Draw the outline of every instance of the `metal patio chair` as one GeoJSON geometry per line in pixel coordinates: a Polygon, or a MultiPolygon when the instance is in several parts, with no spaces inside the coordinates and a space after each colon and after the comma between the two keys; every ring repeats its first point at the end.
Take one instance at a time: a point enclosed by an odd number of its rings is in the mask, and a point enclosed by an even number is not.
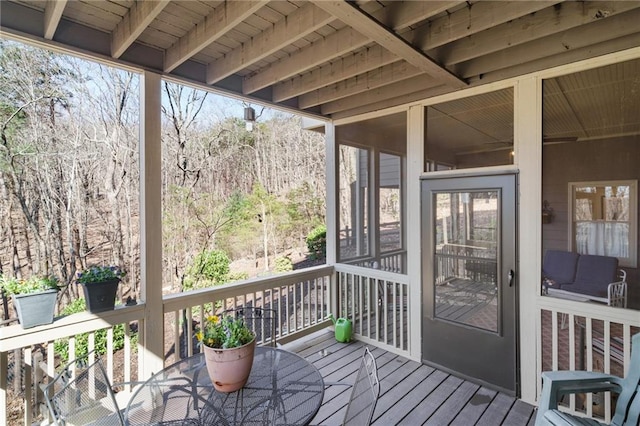
{"type": "MultiPolygon", "coordinates": [[[[62,371],[46,384],[41,386],[49,413],[55,424],[68,426],[77,425],[111,426],[116,425],[126,425],[124,417],[116,399],[112,384],[99,357],[92,352],[77,358],[63,367],[62,371]]],[[[168,426],[188,424],[194,423],[180,421],[163,421],[155,424],[159,426],[168,426]]]]}
{"type": "Polygon", "coordinates": [[[88,354],[67,364],[57,376],[42,388],[50,415],[58,425],[125,425],[124,420],[115,398],[115,394],[106,372],[98,356],[92,362],[88,354]]]}
{"type": "Polygon", "coordinates": [[[640,424],[640,332],[632,337],[632,351],[630,364],[626,378],[603,373],[584,371],[555,371],[542,373],[543,387],[538,409],[535,426],[560,425],[567,426],[574,425],[602,425],[596,420],[577,416],[558,410],[558,401],[564,395],[580,393],[591,393],[611,391],[619,394],[611,425],[622,426],[636,426],[640,424]]]}
{"type": "Polygon", "coordinates": [[[228,310],[223,314],[232,314],[237,318],[243,318],[246,325],[250,329],[256,334],[256,344],[260,345],[276,347],[277,345],[276,332],[276,323],[277,319],[275,310],[271,309],[254,307],[242,307],[228,310]]]}
{"type": "Polygon", "coordinates": [[[367,347],[365,347],[360,366],[353,387],[343,422],[344,425],[352,425],[356,426],[369,425],[373,415],[380,389],[380,385],[377,372],[377,367],[375,359],[367,347]]]}

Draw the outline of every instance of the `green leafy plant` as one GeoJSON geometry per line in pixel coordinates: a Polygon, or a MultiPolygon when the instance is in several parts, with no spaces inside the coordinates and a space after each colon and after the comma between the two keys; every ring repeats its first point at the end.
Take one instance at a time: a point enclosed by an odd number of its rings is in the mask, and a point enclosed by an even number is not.
{"type": "Polygon", "coordinates": [[[310,259],[320,259],[326,256],[326,225],[319,225],[310,232],[309,233],[306,238],[306,242],[310,259]]]}
{"type": "Polygon", "coordinates": [[[233,282],[238,281],[245,280],[249,278],[249,274],[246,272],[230,272],[228,276],[228,282],[233,282]]]}
{"type": "Polygon", "coordinates": [[[293,264],[291,259],[287,256],[283,256],[275,259],[275,268],[276,272],[285,272],[292,271],[293,269],[293,264]]]}
{"type": "Polygon", "coordinates": [[[194,289],[210,287],[210,286],[222,284],[228,281],[228,276],[230,272],[230,259],[224,251],[220,250],[205,250],[196,256],[189,268],[183,284],[183,290],[186,291],[194,289]]]}
{"type": "Polygon", "coordinates": [[[77,282],[80,283],[87,284],[107,281],[115,279],[121,280],[126,274],[124,271],[117,266],[92,266],[77,274],[77,282]]]}
{"type": "Polygon", "coordinates": [[[4,290],[6,294],[11,295],[27,294],[40,292],[52,289],[58,291],[60,286],[58,278],[53,276],[39,277],[35,276],[25,280],[24,279],[10,278],[0,275],[0,287],[4,290]]]}
{"type": "Polygon", "coordinates": [[[204,319],[201,329],[196,334],[197,339],[203,344],[211,348],[224,349],[236,348],[244,345],[250,342],[255,338],[254,334],[246,325],[243,318],[236,318],[231,315],[210,315],[204,319]]]}
{"type": "MultiPolygon", "coordinates": [[[[83,333],[75,336],[75,358],[85,356],[88,352],[88,347],[89,333],[83,333]]],[[[118,324],[113,327],[113,346],[114,350],[119,350],[124,347],[125,337],[125,324],[118,324]]],[[[96,353],[101,355],[106,353],[107,347],[107,329],[103,329],[95,331],[95,349],[96,353]]],[[[61,313],[63,316],[86,311],[86,304],[84,299],[80,298],[75,300],[64,308],[61,313]]],[[[65,362],[69,360],[69,352],[68,348],[69,342],[69,338],[56,340],[54,343],[54,351],[65,362]]],[[[134,350],[137,346],[137,332],[131,334],[131,345],[134,350]]]]}

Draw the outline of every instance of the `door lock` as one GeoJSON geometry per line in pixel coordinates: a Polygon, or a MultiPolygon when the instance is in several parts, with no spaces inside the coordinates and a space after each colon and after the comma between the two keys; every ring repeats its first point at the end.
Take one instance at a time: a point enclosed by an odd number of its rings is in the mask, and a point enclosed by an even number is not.
{"type": "Polygon", "coordinates": [[[513,282],[515,274],[514,271],[510,269],[508,273],[508,283],[509,287],[511,287],[513,286],[513,282]]]}

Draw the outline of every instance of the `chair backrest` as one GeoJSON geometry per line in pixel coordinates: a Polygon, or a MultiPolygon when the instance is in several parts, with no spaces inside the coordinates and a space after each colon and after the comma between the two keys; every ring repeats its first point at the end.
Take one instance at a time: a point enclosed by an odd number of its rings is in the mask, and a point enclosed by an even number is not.
{"type": "Polygon", "coordinates": [[[574,291],[579,290],[580,293],[603,297],[607,297],[607,289],[609,284],[617,281],[618,267],[618,259],[614,257],[594,255],[581,255],[578,262],[575,280],[573,285],[575,286],[574,291]]]}
{"type": "Polygon", "coordinates": [[[618,397],[615,413],[611,423],[614,425],[636,425],[640,424],[640,333],[636,333],[632,338],[632,350],[630,363],[627,375],[622,384],[622,390],[618,397]]]}
{"type": "Polygon", "coordinates": [[[256,336],[256,344],[267,346],[276,346],[276,323],[277,319],[275,310],[271,309],[254,307],[242,307],[226,311],[226,313],[233,313],[236,318],[243,318],[247,326],[253,331],[256,336]]]}
{"type": "Polygon", "coordinates": [[[361,361],[360,367],[355,380],[343,422],[344,425],[354,425],[358,426],[365,425],[369,425],[371,421],[380,389],[380,384],[378,378],[376,360],[366,346],[361,361]]]}
{"type": "Polygon", "coordinates": [[[48,409],[56,424],[63,425],[125,425],[124,421],[116,400],[109,378],[99,358],[91,360],[95,355],[91,354],[77,359],[66,365],[60,373],[43,389],[48,409]]]}
{"type": "Polygon", "coordinates": [[[544,277],[552,280],[559,285],[574,283],[579,254],[572,252],[553,250],[547,250],[544,257],[543,264],[543,273],[544,277]]]}

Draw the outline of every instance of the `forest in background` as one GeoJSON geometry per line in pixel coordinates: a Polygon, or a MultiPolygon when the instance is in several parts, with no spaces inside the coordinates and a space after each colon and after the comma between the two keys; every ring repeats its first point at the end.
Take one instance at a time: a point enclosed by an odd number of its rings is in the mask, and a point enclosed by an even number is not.
{"type": "MultiPolygon", "coordinates": [[[[137,296],[140,278],[139,195],[139,75],[0,39],[0,273],[18,278],[55,274],[63,283],[73,283],[78,272],[90,265],[119,265],[127,271],[124,286],[137,296]]],[[[257,107],[258,120],[250,131],[242,117],[242,103],[172,83],[162,82],[162,166],[164,287],[173,292],[193,287],[194,260],[208,253],[222,254],[232,262],[241,258],[253,262],[266,272],[276,270],[276,262],[304,248],[306,235],[325,220],[325,152],[323,135],[301,129],[300,117],[257,107]]],[[[78,286],[70,284],[60,297],[63,305],[78,298],[78,286]]],[[[246,277],[231,270],[228,279],[246,277]]]]}

